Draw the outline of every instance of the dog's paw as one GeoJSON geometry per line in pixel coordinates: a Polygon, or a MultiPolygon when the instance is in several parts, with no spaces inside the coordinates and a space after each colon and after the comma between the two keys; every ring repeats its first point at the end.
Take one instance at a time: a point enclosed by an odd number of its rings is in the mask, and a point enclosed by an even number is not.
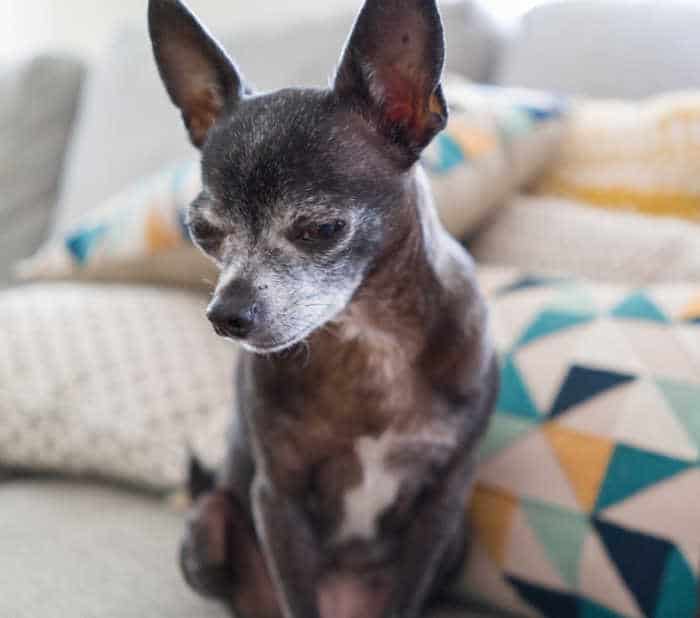
{"type": "Polygon", "coordinates": [[[196,504],[187,521],[186,530],[180,549],[180,564],[186,581],[193,589],[203,596],[224,599],[229,597],[235,583],[234,567],[230,553],[230,543],[229,536],[234,514],[230,498],[222,492],[213,492],[202,497],[196,504]]]}

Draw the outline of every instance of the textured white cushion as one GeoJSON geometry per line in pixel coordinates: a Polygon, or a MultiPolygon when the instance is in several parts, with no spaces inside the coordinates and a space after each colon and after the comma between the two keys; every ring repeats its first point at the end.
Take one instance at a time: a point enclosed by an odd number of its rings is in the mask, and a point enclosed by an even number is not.
{"type": "Polygon", "coordinates": [[[562,93],[611,98],[637,98],[665,91],[700,87],[700,2],[684,0],[605,0],[576,0],[578,1],[546,3],[530,12],[524,19],[520,30],[506,54],[499,82],[506,85],[545,89],[562,93]]]}
{"type": "Polygon", "coordinates": [[[0,465],[101,476],[162,488],[175,487],[184,480],[189,446],[216,460],[223,455],[224,431],[231,408],[235,347],[215,336],[204,316],[206,297],[182,292],[123,286],[49,285],[18,288],[0,293],[0,465]]]}
{"type": "Polygon", "coordinates": [[[700,226],[683,221],[635,214],[594,209],[582,203],[560,198],[522,196],[496,212],[493,218],[470,243],[470,250],[479,261],[492,264],[511,265],[530,272],[561,273],[599,280],[639,285],[656,282],[681,281],[700,282],[700,226]]]}
{"type": "Polygon", "coordinates": [[[31,254],[46,233],[56,198],[64,153],[72,125],[83,73],[82,64],[70,58],[55,56],[40,56],[31,60],[0,71],[0,285],[8,279],[8,268],[13,261],[31,254]]]}
{"type": "MultiPolygon", "coordinates": [[[[110,46],[105,58],[95,68],[87,81],[75,140],[70,150],[67,168],[67,177],[59,208],[57,228],[63,231],[83,213],[143,176],[154,173],[164,164],[192,154],[179,114],[169,101],[158,76],[145,26],[123,31],[110,46]]],[[[235,7],[232,7],[230,24],[208,24],[236,59],[247,78],[258,88],[264,90],[293,85],[318,85],[328,82],[352,23],[355,13],[346,13],[325,21],[301,16],[296,23],[251,32],[231,31],[231,25],[235,23],[235,7]]],[[[448,68],[477,80],[485,78],[494,61],[499,33],[491,20],[465,0],[442,3],[448,39],[448,68]]]]}

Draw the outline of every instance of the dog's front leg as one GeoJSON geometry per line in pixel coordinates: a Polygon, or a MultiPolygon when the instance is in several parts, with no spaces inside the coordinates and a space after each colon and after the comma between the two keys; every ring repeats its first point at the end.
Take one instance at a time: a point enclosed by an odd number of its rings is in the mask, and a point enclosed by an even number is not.
{"type": "Polygon", "coordinates": [[[264,556],[271,574],[278,598],[285,618],[320,618],[316,595],[320,560],[318,545],[306,515],[296,500],[292,497],[281,494],[266,481],[256,481],[253,487],[253,509],[256,528],[260,539],[264,556]]]}
{"type": "Polygon", "coordinates": [[[437,584],[436,579],[446,571],[446,560],[454,560],[461,555],[465,517],[465,503],[468,490],[471,484],[475,466],[475,457],[467,449],[453,463],[441,484],[425,497],[409,527],[403,541],[404,550],[401,558],[395,595],[386,618],[418,618],[437,584]]]}

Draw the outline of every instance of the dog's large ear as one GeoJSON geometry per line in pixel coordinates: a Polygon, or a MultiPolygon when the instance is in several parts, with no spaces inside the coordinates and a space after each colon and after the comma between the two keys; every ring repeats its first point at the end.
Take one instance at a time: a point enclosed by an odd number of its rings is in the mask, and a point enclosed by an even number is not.
{"type": "Polygon", "coordinates": [[[409,148],[416,156],[446,124],[448,112],[440,83],[445,52],[443,28],[435,0],[366,0],[345,48],[335,80],[334,88],[341,97],[351,97],[367,107],[381,130],[394,140],[409,148]]]}
{"type": "Polygon", "coordinates": [[[178,0],[150,0],[148,13],[150,35],[156,60],[161,77],[172,100],[181,112],[194,146],[202,147],[209,131],[225,110],[234,105],[246,91],[239,73],[232,60],[183,3],[178,0]]]}

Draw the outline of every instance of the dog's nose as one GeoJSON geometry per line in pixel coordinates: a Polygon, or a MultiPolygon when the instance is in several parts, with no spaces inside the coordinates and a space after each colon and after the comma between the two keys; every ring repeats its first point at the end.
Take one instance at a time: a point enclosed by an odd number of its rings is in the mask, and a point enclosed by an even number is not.
{"type": "Polygon", "coordinates": [[[211,305],[207,312],[207,316],[218,335],[225,337],[231,337],[239,339],[244,339],[251,333],[255,326],[258,313],[258,308],[255,303],[241,302],[237,302],[233,299],[226,302],[216,302],[211,305]]]}

